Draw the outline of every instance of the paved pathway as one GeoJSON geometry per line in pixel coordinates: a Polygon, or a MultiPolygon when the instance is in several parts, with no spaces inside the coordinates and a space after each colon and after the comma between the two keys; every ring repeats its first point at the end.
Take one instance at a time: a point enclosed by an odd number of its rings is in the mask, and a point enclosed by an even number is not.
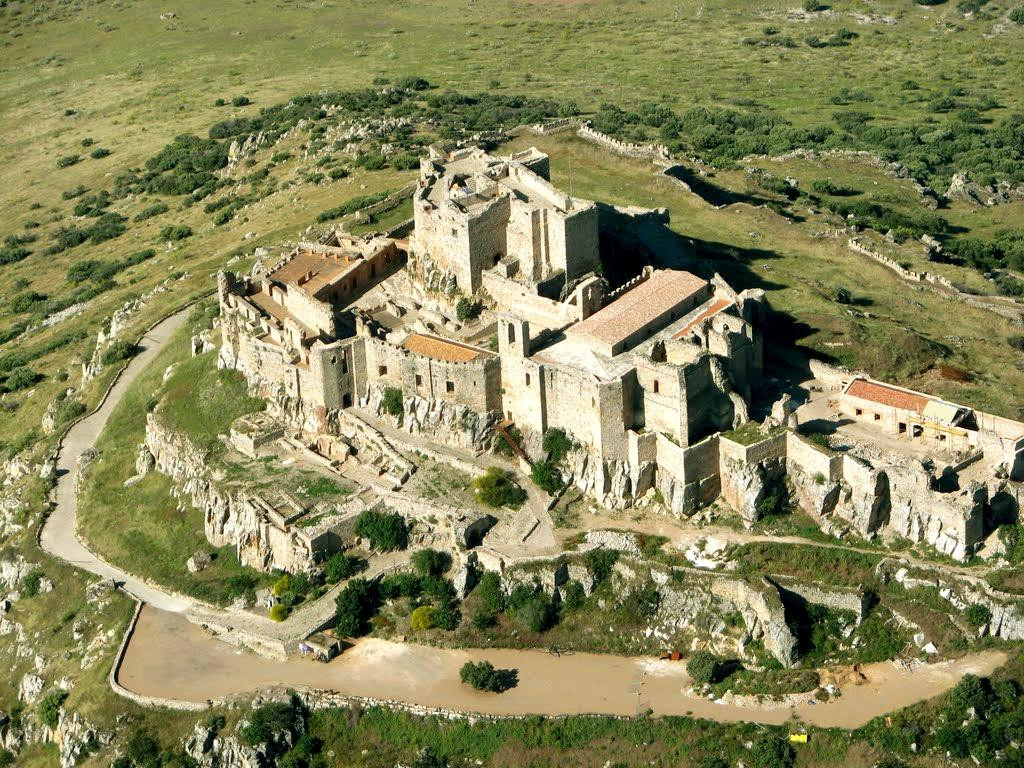
{"type": "Polygon", "coordinates": [[[181,328],[191,311],[189,307],[167,318],[150,330],[140,342],[142,351],[129,361],[96,411],[73,425],[62,442],[57,463],[58,480],[54,494],[55,506],[41,531],[40,542],[43,550],[78,567],[119,583],[124,590],[142,601],[167,611],[180,612],[187,610],[195,601],[169,593],[103,561],[84,546],[76,534],[77,516],[76,471],[78,461],[85,451],[92,448],[114,409],[137,376],[151,363],[177,330],[181,328]]]}

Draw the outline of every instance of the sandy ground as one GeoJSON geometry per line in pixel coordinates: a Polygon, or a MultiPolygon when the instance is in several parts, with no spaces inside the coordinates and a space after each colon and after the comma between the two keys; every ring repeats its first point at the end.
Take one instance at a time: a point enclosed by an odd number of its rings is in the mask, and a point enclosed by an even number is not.
{"type": "Polygon", "coordinates": [[[649,708],[657,715],[691,715],[723,721],[749,721],[777,724],[785,722],[794,714],[807,723],[829,727],[857,728],[874,717],[943,693],[968,672],[986,676],[1005,661],[1005,654],[991,650],[956,661],[920,666],[908,671],[886,662],[865,667],[867,683],[845,689],[838,701],[811,704],[809,695],[794,706],[720,704],[685,693],[689,684],[683,663],[582,653],[556,656],[545,651],[486,650],[450,650],[371,639],[364,640],[327,665],[299,658],[283,662],[271,661],[221,643],[181,616],[145,606],[117,677],[123,687],[140,694],[200,702],[225,696],[278,687],[310,688],[497,715],[564,715],[582,713],[633,715],[649,708]],[[465,661],[487,659],[500,668],[518,669],[519,686],[500,695],[475,692],[459,682],[458,670],[465,661]]]}

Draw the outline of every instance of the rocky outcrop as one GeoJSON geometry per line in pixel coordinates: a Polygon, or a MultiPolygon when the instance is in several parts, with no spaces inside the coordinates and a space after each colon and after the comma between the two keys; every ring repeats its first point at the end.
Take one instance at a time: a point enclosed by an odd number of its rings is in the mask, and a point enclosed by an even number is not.
{"type": "Polygon", "coordinates": [[[1024,200],[1024,186],[1019,185],[1015,187],[1006,181],[1000,181],[994,186],[987,186],[971,181],[966,173],[961,172],[953,175],[945,196],[949,201],[957,200],[976,205],[992,206],[1003,203],[1024,200]]]}
{"type": "Polygon", "coordinates": [[[752,464],[747,464],[729,459],[723,459],[723,494],[744,521],[748,523],[755,523],[766,513],[765,502],[774,494],[781,493],[785,465],[778,459],[771,459],[752,464]]]}
{"type": "Polygon", "coordinates": [[[848,455],[843,457],[843,483],[835,513],[850,524],[861,536],[870,537],[889,520],[889,487],[887,474],[858,458],[848,455]]]}
{"type": "Polygon", "coordinates": [[[761,640],[766,650],[784,667],[791,667],[796,659],[797,642],[785,619],[785,611],[777,588],[765,579],[757,581],[719,580],[712,582],[711,592],[731,602],[743,616],[745,623],[752,638],[761,640]]]}
{"type": "Polygon", "coordinates": [[[583,446],[577,446],[567,454],[565,462],[568,483],[575,486],[584,493],[594,496],[601,504],[611,509],[621,509],[631,506],[636,499],[642,496],[655,486],[656,464],[652,462],[643,462],[636,466],[624,461],[600,461],[583,446]]]}
{"type": "MultiPolygon", "coordinates": [[[[398,422],[399,426],[412,434],[421,434],[442,443],[476,452],[492,450],[497,437],[493,428],[500,418],[500,414],[495,413],[481,414],[463,405],[441,400],[427,399],[413,395],[403,398],[404,411],[398,422]]],[[[374,387],[366,399],[366,409],[379,417],[387,417],[384,405],[384,389],[374,387]]]]}
{"type": "Polygon", "coordinates": [[[215,724],[208,721],[201,721],[195,725],[192,733],[186,738],[183,746],[185,753],[191,757],[200,768],[267,768],[266,755],[252,747],[242,744],[235,736],[221,736],[215,724]]]}

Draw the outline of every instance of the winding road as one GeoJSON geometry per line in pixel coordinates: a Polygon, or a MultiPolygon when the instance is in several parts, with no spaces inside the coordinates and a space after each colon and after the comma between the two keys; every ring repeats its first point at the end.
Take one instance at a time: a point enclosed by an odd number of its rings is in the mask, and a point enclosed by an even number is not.
{"type": "Polygon", "coordinates": [[[76,534],[77,506],[75,482],[79,458],[93,445],[132,382],[154,359],[184,323],[191,309],[187,308],[159,322],[140,341],[141,350],[122,371],[95,412],[72,426],[61,443],[54,508],[40,533],[40,545],[46,552],[103,578],[112,579],[144,605],[113,678],[131,693],[183,702],[202,702],[264,689],[291,686],[426,706],[501,715],[545,714],[555,716],[581,713],[634,715],[649,709],[658,715],[689,714],[724,721],[786,722],[794,713],[806,722],[829,727],[855,727],[878,715],[933,697],[951,688],[965,673],[988,674],[1006,660],[999,650],[976,653],[955,661],[903,667],[886,662],[865,667],[865,684],[843,688],[843,695],[826,703],[813,702],[807,694],[784,702],[712,701],[689,692],[689,682],[682,664],[608,655],[578,654],[556,656],[541,650],[469,650],[443,649],[372,639],[364,640],[327,666],[301,658],[274,661],[245,652],[214,638],[198,624],[240,628],[285,643],[306,623],[301,614],[314,621],[334,600],[319,600],[280,624],[248,612],[217,608],[165,590],[108,563],[87,548],[76,534]],[[500,696],[473,692],[458,682],[458,668],[468,659],[484,659],[519,671],[520,685],[500,696]]]}

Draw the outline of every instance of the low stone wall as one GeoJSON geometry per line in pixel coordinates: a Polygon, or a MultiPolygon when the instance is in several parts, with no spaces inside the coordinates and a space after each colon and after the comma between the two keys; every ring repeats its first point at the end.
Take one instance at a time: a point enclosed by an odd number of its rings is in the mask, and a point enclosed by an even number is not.
{"type": "Polygon", "coordinates": [[[825,606],[829,608],[848,611],[855,615],[858,624],[866,617],[872,603],[872,595],[864,589],[856,588],[845,589],[834,587],[828,587],[818,584],[798,582],[794,579],[775,576],[769,579],[781,591],[793,593],[809,603],[825,606]]]}
{"type": "Polygon", "coordinates": [[[831,453],[826,449],[816,446],[793,431],[787,431],[786,436],[786,448],[787,470],[791,475],[797,472],[801,472],[813,477],[820,475],[826,482],[831,483],[839,481],[842,476],[842,455],[831,453]]]}
{"type": "Polygon", "coordinates": [[[631,157],[649,159],[658,159],[666,161],[670,159],[669,151],[664,145],[648,144],[637,144],[619,140],[609,135],[596,130],[587,122],[580,126],[576,134],[586,140],[594,142],[607,149],[618,154],[631,157]]]}
{"type": "Polygon", "coordinates": [[[566,117],[540,123],[536,123],[528,126],[526,129],[535,134],[543,136],[556,134],[565,131],[579,128],[584,121],[578,117],[566,117]]]}

